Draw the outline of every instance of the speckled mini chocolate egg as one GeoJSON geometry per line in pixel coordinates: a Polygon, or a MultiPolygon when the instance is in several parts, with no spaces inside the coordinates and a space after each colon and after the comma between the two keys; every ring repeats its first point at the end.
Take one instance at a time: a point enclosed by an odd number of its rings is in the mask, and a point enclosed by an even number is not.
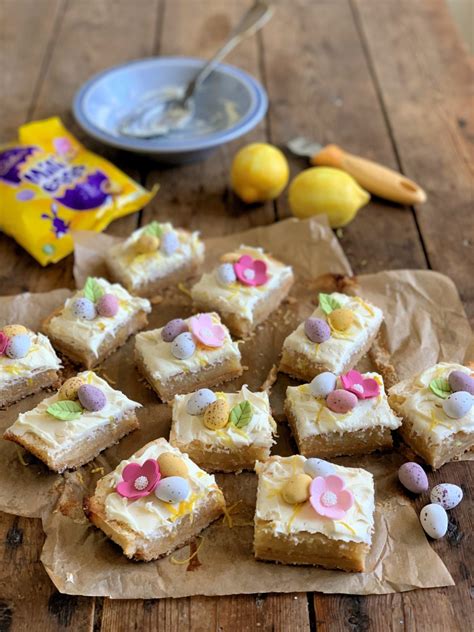
{"type": "Polygon", "coordinates": [[[138,254],[146,254],[156,252],[160,244],[160,240],[156,236],[144,233],[137,239],[134,246],[135,250],[138,254]]]}
{"type": "Polygon", "coordinates": [[[172,477],[176,476],[181,477],[186,477],[188,474],[188,467],[182,458],[176,454],[171,452],[164,452],[158,457],[157,461],[160,471],[162,477],[172,477]]]}
{"type": "Polygon", "coordinates": [[[303,474],[296,474],[289,479],[282,488],[281,493],[283,500],[289,504],[297,504],[305,502],[309,497],[309,487],[312,481],[311,475],[303,474]]]}
{"type": "Polygon", "coordinates": [[[154,491],[155,495],[159,500],[172,504],[178,503],[186,500],[190,492],[190,486],[188,480],[180,476],[172,476],[161,479],[154,491]]]}
{"type": "Polygon", "coordinates": [[[13,335],[15,336],[10,338],[5,350],[5,354],[12,359],[19,359],[25,357],[28,353],[30,349],[31,345],[31,341],[30,337],[26,334],[13,335]]]}
{"type": "Polygon", "coordinates": [[[465,391],[457,391],[449,396],[447,399],[443,400],[442,405],[443,409],[447,416],[454,419],[460,419],[469,413],[474,403],[474,399],[472,395],[465,391]]]}
{"type": "Polygon", "coordinates": [[[191,395],[187,401],[186,406],[186,410],[188,414],[195,416],[202,415],[205,411],[207,407],[211,404],[216,401],[216,396],[212,390],[205,388],[200,389],[191,395]]]}
{"type": "Polygon", "coordinates": [[[348,391],[341,389],[336,389],[328,394],[326,400],[326,404],[328,408],[334,412],[343,414],[348,412],[352,410],[357,404],[358,400],[356,395],[348,391]]]}
{"type": "Polygon", "coordinates": [[[442,537],[446,534],[448,526],[448,517],[444,508],[439,504],[432,503],[425,506],[420,513],[420,522],[425,532],[433,539],[438,539],[442,537]]]}
{"type": "Polygon", "coordinates": [[[317,458],[308,458],[305,462],[303,467],[304,473],[313,478],[320,476],[324,477],[334,473],[335,469],[333,465],[327,461],[317,458]]]}
{"type": "Polygon", "coordinates": [[[222,399],[217,399],[205,409],[203,421],[204,425],[209,429],[214,430],[222,429],[227,425],[229,417],[229,407],[226,401],[222,399]]]}
{"type": "Polygon", "coordinates": [[[170,256],[176,252],[179,247],[180,242],[177,233],[173,231],[171,231],[164,234],[161,239],[160,247],[160,251],[166,256],[170,256]]]}
{"type": "Polygon", "coordinates": [[[85,297],[81,297],[74,300],[72,304],[71,310],[74,316],[77,318],[85,320],[93,320],[97,315],[95,306],[93,302],[85,297]]]}
{"type": "Polygon", "coordinates": [[[181,360],[184,360],[192,356],[195,351],[196,347],[195,343],[192,336],[189,332],[185,332],[180,334],[175,338],[171,344],[171,352],[174,357],[181,360]]]}
{"type": "Polygon", "coordinates": [[[171,342],[180,334],[188,331],[188,326],[183,319],[178,318],[170,321],[164,326],[161,332],[161,337],[164,342],[171,342]]]}
{"type": "Polygon", "coordinates": [[[28,333],[28,329],[22,325],[18,324],[10,324],[12,325],[7,325],[2,328],[3,333],[8,337],[12,337],[16,335],[26,334],[28,333]]]}
{"type": "Polygon", "coordinates": [[[117,313],[119,309],[119,300],[115,295],[111,294],[105,294],[96,302],[96,309],[98,314],[103,317],[114,317],[117,313]]]}
{"type": "Polygon", "coordinates": [[[236,275],[232,263],[222,263],[216,270],[216,277],[218,282],[222,285],[229,285],[236,282],[236,275]]]}
{"type": "Polygon", "coordinates": [[[77,391],[78,398],[84,409],[93,412],[97,412],[103,409],[107,402],[105,394],[98,388],[90,384],[83,384],[77,391]]]}
{"type": "Polygon", "coordinates": [[[339,308],[334,310],[329,314],[328,319],[330,323],[333,328],[339,331],[346,331],[351,325],[354,319],[354,314],[351,310],[344,308],[339,308]]]}
{"type": "Polygon", "coordinates": [[[78,392],[79,388],[85,384],[85,380],[80,377],[77,376],[70,378],[63,383],[58,392],[58,400],[73,400],[78,399],[78,392]]]}
{"type": "Polygon", "coordinates": [[[324,342],[330,338],[331,334],[330,328],[326,321],[318,318],[311,317],[307,318],[304,324],[304,328],[305,334],[309,340],[316,343],[320,343],[324,342]]]}
{"type": "Polygon", "coordinates": [[[446,483],[442,483],[435,486],[430,493],[430,499],[432,503],[441,505],[446,510],[454,509],[463,499],[463,492],[461,488],[454,484],[446,483]]]}
{"type": "Polygon", "coordinates": [[[450,373],[448,379],[449,384],[453,392],[464,391],[474,396],[474,378],[470,375],[464,372],[459,370],[455,370],[450,373]]]}
{"type": "Polygon", "coordinates": [[[321,397],[325,398],[336,388],[337,378],[333,373],[329,372],[323,372],[315,377],[310,383],[310,388],[311,394],[315,397],[321,397]]]}
{"type": "Polygon", "coordinates": [[[402,485],[407,489],[415,494],[419,494],[427,490],[429,485],[427,475],[421,466],[414,462],[406,462],[398,469],[398,477],[402,485]]]}

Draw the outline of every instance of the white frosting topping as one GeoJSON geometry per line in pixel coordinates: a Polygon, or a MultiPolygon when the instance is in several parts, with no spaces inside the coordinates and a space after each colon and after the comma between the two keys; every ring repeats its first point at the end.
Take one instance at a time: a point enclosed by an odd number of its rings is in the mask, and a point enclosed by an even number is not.
{"type": "MultiPolygon", "coordinates": [[[[400,426],[401,422],[389,407],[384,388],[382,376],[377,373],[365,373],[362,377],[375,379],[380,384],[380,394],[376,397],[365,399],[359,399],[356,406],[346,414],[333,412],[327,407],[324,399],[314,397],[311,393],[309,384],[287,388],[286,397],[290,403],[295,415],[299,434],[303,438],[320,434],[354,432],[379,426],[386,427],[393,430],[400,426]]],[[[339,380],[336,388],[343,388],[339,380]]]]}
{"type": "Polygon", "coordinates": [[[147,225],[133,232],[127,239],[111,248],[107,254],[108,258],[112,260],[114,266],[120,269],[120,273],[126,281],[127,285],[134,288],[144,283],[168,276],[197,257],[203,258],[205,246],[199,238],[199,232],[190,232],[180,229],[174,229],[171,223],[159,223],[164,235],[171,232],[175,233],[179,241],[179,246],[173,254],[169,255],[164,254],[160,249],[152,253],[138,254],[134,248],[135,244],[147,227],[147,225]]]}
{"type": "MultiPolygon", "coordinates": [[[[189,373],[198,372],[210,365],[219,364],[231,358],[239,360],[241,356],[237,342],[233,342],[227,329],[222,323],[217,313],[210,313],[214,323],[222,326],[225,331],[225,337],[222,346],[214,348],[206,347],[196,341],[196,349],[192,356],[184,360],[180,360],[174,357],[171,352],[171,343],[164,342],[161,336],[162,328],[138,333],[135,339],[136,348],[142,356],[147,369],[152,378],[158,380],[166,380],[184,372],[189,373]]],[[[191,319],[186,319],[187,324],[191,319]]]]}
{"type": "MultiPolygon", "coordinates": [[[[283,349],[305,355],[310,358],[312,362],[323,365],[330,371],[336,374],[340,374],[352,355],[365,346],[370,337],[377,331],[383,321],[383,314],[380,309],[358,297],[354,297],[339,293],[331,293],[331,297],[339,302],[341,307],[349,309],[353,312],[354,316],[353,322],[347,330],[343,332],[332,330],[330,338],[325,342],[318,344],[309,340],[304,331],[304,322],[300,324],[296,330],[286,338],[283,349]]],[[[319,306],[310,316],[327,321],[327,316],[319,306]]]]}
{"type": "Polygon", "coordinates": [[[106,519],[110,521],[119,521],[141,535],[157,537],[179,528],[179,523],[184,516],[193,512],[200,501],[204,501],[209,492],[218,489],[214,476],[208,474],[197,466],[188,456],[172,446],[164,439],[158,439],[147,446],[143,454],[138,457],[134,455],[119,464],[108,481],[109,492],[105,500],[105,511],[106,519]],[[181,457],[188,469],[187,479],[190,485],[190,493],[187,499],[180,503],[171,504],[160,500],[152,493],[147,496],[131,501],[114,491],[117,485],[122,479],[122,472],[129,463],[138,463],[142,465],[147,459],[156,459],[164,452],[171,452],[181,457]]]}
{"type": "Polygon", "coordinates": [[[453,363],[438,363],[415,376],[407,379],[392,387],[389,391],[389,396],[395,396],[403,400],[398,408],[398,412],[409,420],[415,433],[426,437],[434,444],[439,444],[445,439],[458,432],[470,433],[474,432],[474,407],[463,417],[459,419],[454,419],[446,415],[442,407],[443,400],[432,392],[429,385],[432,380],[441,378],[448,379],[450,373],[455,370],[464,372],[469,375],[471,371],[465,366],[453,363]]]}
{"type": "Polygon", "coordinates": [[[274,443],[273,434],[276,430],[276,425],[272,417],[267,392],[252,393],[245,384],[240,392],[234,393],[216,392],[217,397],[226,401],[230,410],[237,404],[243,401],[249,401],[252,407],[252,418],[248,425],[241,429],[229,422],[225,428],[218,430],[207,429],[203,422],[203,415],[194,416],[187,413],[186,406],[192,395],[176,395],[173,404],[173,417],[171,433],[180,444],[187,444],[193,441],[199,441],[212,449],[213,447],[226,448],[232,451],[245,446],[269,447],[274,443]]]}
{"type": "Polygon", "coordinates": [[[303,473],[303,466],[306,459],[301,454],[288,457],[275,456],[263,463],[257,463],[256,470],[259,477],[255,518],[258,520],[269,521],[274,531],[285,535],[301,533],[320,533],[332,539],[370,544],[374,523],[373,518],[374,508],[374,485],[372,473],[360,468],[351,468],[334,465],[334,473],[343,479],[345,488],[352,492],[354,499],[353,505],[340,521],[321,516],[313,509],[309,501],[298,505],[291,505],[282,500],[281,491],[285,484],[292,476],[303,473]]]}
{"type": "Polygon", "coordinates": [[[89,370],[78,374],[78,377],[84,378],[86,382],[100,389],[106,395],[106,406],[101,410],[96,412],[84,411],[76,420],[64,421],[56,418],[47,412],[48,407],[59,401],[57,393],[45,399],[36,407],[32,410],[21,414],[9,430],[18,436],[28,433],[34,434],[47,444],[50,448],[63,450],[69,442],[77,443],[96,429],[112,423],[125,414],[141,406],[142,405],[129,399],[122,393],[111,388],[107,382],[89,370]]]}
{"type": "Polygon", "coordinates": [[[119,284],[112,284],[101,278],[95,278],[98,283],[105,293],[115,295],[119,301],[119,308],[117,314],[112,317],[104,317],[98,316],[92,320],[86,320],[76,317],[72,311],[74,300],[84,296],[83,290],[78,291],[66,301],[62,310],[50,320],[48,328],[51,333],[66,342],[78,345],[91,351],[97,358],[100,346],[105,342],[114,338],[117,330],[133,317],[137,312],[142,311],[149,313],[151,309],[151,303],[146,299],[132,296],[119,284]]]}
{"type": "Polygon", "coordinates": [[[247,286],[237,281],[228,285],[221,284],[217,279],[216,270],[203,275],[198,283],[194,285],[191,292],[193,300],[204,302],[211,305],[221,312],[239,313],[239,317],[252,322],[255,308],[260,301],[264,301],[289,278],[293,275],[291,267],[285,265],[266,255],[263,249],[241,245],[239,249],[229,254],[249,255],[255,259],[262,260],[267,264],[267,271],[269,279],[265,284],[258,286],[247,286]]]}
{"type": "Polygon", "coordinates": [[[59,370],[62,366],[48,338],[42,334],[29,331],[28,334],[31,340],[31,346],[26,356],[22,358],[12,359],[5,355],[0,355],[0,387],[12,382],[25,379],[32,378],[38,373],[50,370],[59,370]]]}

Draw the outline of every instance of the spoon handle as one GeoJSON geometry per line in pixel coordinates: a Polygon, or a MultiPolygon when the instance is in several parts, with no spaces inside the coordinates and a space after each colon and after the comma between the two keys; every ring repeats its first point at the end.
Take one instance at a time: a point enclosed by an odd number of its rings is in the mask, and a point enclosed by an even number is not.
{"type": "Polygon", "coordinates": [[[273,16],[273,8],[264,2],[257,0],[253,6],[246,12],[237,25],[232,31],[228,39],[223,45],[203,67],[190,82],[185,91],[183,98],[184,103],[189,99],[213,70],[218,63],[236,46],[246,37],[255,33],[273,16]]]}

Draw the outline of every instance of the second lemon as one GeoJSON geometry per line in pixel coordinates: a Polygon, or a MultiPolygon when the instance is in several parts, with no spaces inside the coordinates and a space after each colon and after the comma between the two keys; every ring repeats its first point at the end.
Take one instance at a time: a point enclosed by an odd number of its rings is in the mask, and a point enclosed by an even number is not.
{"type": "Polygon", "coordinates": [[[288,193],[290,209],[295,216],[301,219],[320,214],[327,214],[330,226],[334,228],[345,226],[354,218],[358,210],[370,201],[370,194],[358,185],[353,177],[341,170],[329,167],[315,167],[304,170],[292,180],[288,193]]]}

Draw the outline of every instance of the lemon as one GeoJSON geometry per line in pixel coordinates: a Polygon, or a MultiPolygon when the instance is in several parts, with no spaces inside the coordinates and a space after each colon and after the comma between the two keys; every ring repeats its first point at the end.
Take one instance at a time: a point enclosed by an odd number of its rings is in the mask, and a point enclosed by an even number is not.
{"type": "Polygon", "coordinates": [[[284,155],[278,148],[266,143],[252,143],[242,148],[234,157],[231,170],[231,185],[234,192],[246,203],[261,202],[275,199],[285,187],[289,178],[289,169],[287,161],[284,155]]]}
{"type": "Polygon", "coordinates": [[[315,167],[304,170],[292,180],[289,190],[289,203],[292,214],[299,218],[306,218],[314,215],[327,214],[331,228],[343,227],[352,220],[360,208],[367,204],[370,199],[370,194],[358,185],[355,179],[344,171],[329,167],[315,167]]]}

